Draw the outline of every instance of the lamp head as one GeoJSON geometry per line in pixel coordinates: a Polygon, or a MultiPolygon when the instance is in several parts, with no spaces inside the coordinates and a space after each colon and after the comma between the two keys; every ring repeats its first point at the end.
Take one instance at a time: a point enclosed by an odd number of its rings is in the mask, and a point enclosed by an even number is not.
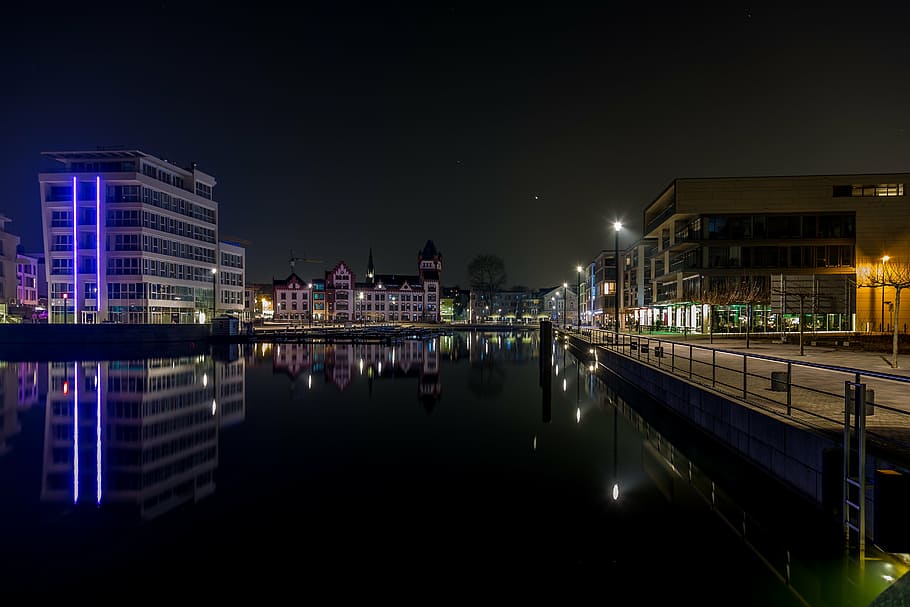
{"type": "Polygon", "coordinates": [[[885,262],[886,262],[891,258],[887,255],[886,255],[882,257],[882,261],[885,262]]]}
{"type": "Polygon", "coordinates": [[[582,268],[579,264],[576,269],[578,273],[580,273],[582,272],[582,268]]]}
{"type": "Polygon", "coordinates": [[[211,271],[211,272],[214,276],[217,272],[217,268],[212,268],[211,271]]]}
{"type": "Polygon", "coordinates": [[[623,225],[622,222],[617,220],[618,221],[614,221],[613,226],[615,231],[618,232],[622,229],[623,225]]]}

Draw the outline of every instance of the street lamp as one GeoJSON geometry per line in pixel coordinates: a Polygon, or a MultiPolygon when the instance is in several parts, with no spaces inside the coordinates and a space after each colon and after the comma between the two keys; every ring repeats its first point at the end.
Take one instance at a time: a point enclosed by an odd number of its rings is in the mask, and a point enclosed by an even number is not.
{"type": "Polygon", "coordinates": [[[581,325],[581,319],[580,296],[580,292],[581,276],[582,268],[579,264],[576,268],[578,276],[577,289],[577,298],[576,323],[580,331],[581,325]]]}
{"type": "Polygon", "coordinates": [[[216,290],[216,284],[217,268],[212,268],[211,270],[213,281],[213,301],[212,308],[213,306],[212,317],[212,322],[214,322],[216,306],[216,299],[217,295],[216,290]]]}
{"type": "Polygon", "coordinates": [[[364,295],[363,291],[360,291],[358,297],[359,309],[359,313],[361,321],[362,326],[364,326],[363,311],[363,305],[364,295]]]}
{"type": "Polygon", "coordinates": [[[618,241],[619,233],[623,226],[621,222],[617,220],[613,225],[615,233],[614,249],[616,270],[614,299],[614,303],[615,339],[615,343],[618,343],[619,332],[620,328],[619,319],[619,303],[620,281],[620,265],[618,253],[619,249],[618,241]]]}
{"type": "Polygon", "coordinates": [[[68,320],[67,316],[68,314],[68,293],[64,291],[63,295],[64,305],[63,303],[64,313],[64,323],[62,324],[67,324],[68,320]]]}
{"type": "Polygon", "coordinates": [[[880,331],[884,333],[884,317],[885,295],[885,263],[891,258],[887,255],[884,255],[881,260],[882,262],[882,287],[881,302],[880,331]]]}

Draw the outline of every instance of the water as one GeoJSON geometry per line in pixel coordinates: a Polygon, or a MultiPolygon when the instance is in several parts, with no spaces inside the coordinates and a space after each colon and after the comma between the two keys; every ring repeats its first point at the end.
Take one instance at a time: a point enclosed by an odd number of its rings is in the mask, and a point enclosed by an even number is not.
{"type": "Polygon", "coordinates": [[[520,333],[462,333],[393,345],[262,344],[204,354],[136,361],[10,362],[1,370],[5,399],[0,415],[0,529],[5,587],[70,596],[73,590],[124,588],[232,597],[245,590],[295,596],[413,596],[436,602],[461,592],[503,590],[513,597],[551,586],[596,588],[608,599],[695,601],[702,605],[865,605],[900,573],[884,560],[854,569],[819,514],[801,506],[645,401],[622,396],[564,351],[557,351],[548,372],[550,398],[542,391],[536,332],[520,333]],[[786,583],[786,549],[792,550],[790,587],[786,583]]]}

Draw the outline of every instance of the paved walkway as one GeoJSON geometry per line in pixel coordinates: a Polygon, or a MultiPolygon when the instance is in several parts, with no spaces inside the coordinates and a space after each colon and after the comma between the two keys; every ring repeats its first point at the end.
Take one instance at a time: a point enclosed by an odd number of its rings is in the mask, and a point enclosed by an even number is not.
{"type": "MultiPolygon", "coordinates": [[[[744,338],[716,338],[712,344],[707,337],[695,336],[622,334],[621,353],[732,397],[770,413],[783,416],[835,437],[843,437],[845,392],[849,389],[846,382],[859,382],[867,387],[867,408],[867,440],[883,453],[889,453],[895,462],[910,467],[910,354],[899,357],[897,370],[890,365],[890,354],[811,345],[805,340],[802,355],[798,343],[777,343],[767,340],[751,340],[748,349],[744,338]],[[661,356],[656,355],[655,346],[664,348],[661,356]],[[641,344],[649,348],[632,347],[641,344]]],[[[595,344],[613,335],[601,333],[594,336],[595,344]]]]}

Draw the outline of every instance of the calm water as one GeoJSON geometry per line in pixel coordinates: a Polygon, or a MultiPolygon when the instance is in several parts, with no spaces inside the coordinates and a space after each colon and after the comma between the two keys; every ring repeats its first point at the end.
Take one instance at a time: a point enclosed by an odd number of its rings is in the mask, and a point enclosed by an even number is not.
{"type": "Polygon", "coordinates": [[[215,597],[251,589],[266,593],[330,591],[350,595],[446,596],[492,587],[527,594],[546,584],[598,588],[606,598],[694,600],[703,605],[865,605],[886,586],[889,563],[876,563],[857,573],[843,556],[823,519],[674,421],[651,403],[620,395],[562,349],[555,354],[542,380],[536,333],[457,334],[393,345],[262,344],[196,356],[133,361],[15,362],[2,368],[4,399],[0,417],[0,541],[4,587],[68,594],[77,589],[176,589],[215,597]],[[786,571],[786,550],[791,550],[791,591],[775,571],[786,571]]]}

